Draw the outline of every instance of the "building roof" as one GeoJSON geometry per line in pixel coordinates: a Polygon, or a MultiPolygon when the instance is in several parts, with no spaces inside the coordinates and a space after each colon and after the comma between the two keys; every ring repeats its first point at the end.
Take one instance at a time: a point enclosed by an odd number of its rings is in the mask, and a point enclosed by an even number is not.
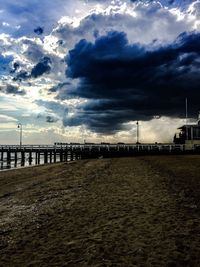
{"type": "Polygon", "coordinates": [[[187,124],[185,125],[184,125],[178,128],[179,129],[188,128],[193,127],[194,128],[195,127],[200,128],[200,125],[196,124],[187,124]]]}

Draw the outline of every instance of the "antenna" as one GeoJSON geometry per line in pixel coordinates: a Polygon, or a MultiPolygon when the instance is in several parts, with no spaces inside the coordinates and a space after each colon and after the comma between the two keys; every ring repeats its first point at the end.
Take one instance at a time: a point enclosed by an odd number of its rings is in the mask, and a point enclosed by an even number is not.
{"type": "Polygon", "coordinates": [[[185,113],[186,111],[185,115],[187,116],[185,116],[186,124],[187,126],[188,118],[188,101],[186,96],[185,103],[185,113]]]}
{"type": "Polygon", "coordinates": [[[188,130],[187,126],[188,120],[188,101],[186,96],[185,101],[185,113],[186,117],[185,115],[186,127],[186,140],[188,140],[188,130]]]}

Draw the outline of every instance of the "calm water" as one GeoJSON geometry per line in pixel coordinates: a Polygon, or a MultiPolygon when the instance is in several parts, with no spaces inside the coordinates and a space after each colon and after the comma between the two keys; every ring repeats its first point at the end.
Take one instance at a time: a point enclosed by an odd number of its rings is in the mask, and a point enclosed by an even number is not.
{"type": "MultiPolygon", "coordinates": [[[[18,153],[17,158],[17,162],[15,162],[15,154],[13,153],[11,153],[11,161],[7,163],[6,154],[5,152],[5,156],[3,160],[4,161],[0,161],[0,171],[8,169],[24,167],[32,166],[36,165],[36,158],[35,153],[32,153],[32,160],[33,161],[29,162],[29,153],[25,153],[25,162],[22,162],[21,159],[21,153],[18,153]]],[[[40,157],[40,164],[38,165],[44,164],[44,155],[41,154],[40,157]]],[[[58,154],[56,157],[56,162],[60,162],[60,157],[58,154]]],[[[48,157],[48,163],[50,163],[50,157],[48,157]]],[[[69,156],[68,161],[70,161],[70,157],[69,156]]],[[[52,161],[53,163],[53,159],[52,157],[52,161]]]]}

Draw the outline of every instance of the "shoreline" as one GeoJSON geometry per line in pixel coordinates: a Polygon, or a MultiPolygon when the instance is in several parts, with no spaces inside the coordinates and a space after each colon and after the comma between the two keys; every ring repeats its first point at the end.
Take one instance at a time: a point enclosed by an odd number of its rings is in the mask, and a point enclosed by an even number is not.
{"type": "Polygon", "coordinates": [[[73,161],[57,162],[53,163],[49,163],[35,164],[30,165],[26,166],[13,167],[5,169],[0,169],[0,173],[3,172],[12,171],[21,169],[25,169],[30,168],[43,166],[50,165],[54,165],[63,163],[68,164],[70,164],[77,161],[78,160],[73,160],[73,161]]]}

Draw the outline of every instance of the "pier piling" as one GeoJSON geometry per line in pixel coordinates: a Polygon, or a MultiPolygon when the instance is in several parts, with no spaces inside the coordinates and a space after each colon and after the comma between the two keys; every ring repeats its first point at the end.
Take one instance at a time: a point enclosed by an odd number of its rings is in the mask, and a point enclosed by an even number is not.
{"type": "Polygon", "coordinates": [[[45,164],[48,163],[48,152],[46,150],[44,153],[44,162],[45,164]]]}
{"type": "Polygon", "coordinates": [[[40,163],[40,150],[38,153],[38,166],[40,163]]]}
{"type": "Polygon", "coordinates": [[[14,164],[16,168],[17,166],[17,151],[15,151],[14,154],[14,161],[15,163],[14,164]]]}
{"type": "Polygon", "coordinates": [[[35,152],[35,163],[37,166],[38,162],[38,152],[35,152]]]}
{"type": "Polygon", "coordinates": [[[23,151],[21,151],[21,166],[24,166],[25,164],[25,152],[23,151]]]}
{"type": "Polygon", "coordinates": [[[29,165],[32,165],[32,152],[30,150],[29,155],[29,165]]]}
{"type": "Polygon", "coordinates": [[[60,162],[63,162],[63,150],[61,148],[60,155],[60,162]]]}
{"type": "Polygon", "coordinates": [[[50,151],[50,163],[52,163],[52,151],[50,151]]]}
{"type": "Polygon", "coordinates": [[[0,167],[1,169],[13,167],[17,167],[20,161],[21,166],[25,166],[26,156],[29,165],[32,165],[34,159],[34,164],[38,165],[42,163],[55,163],[58,161],[62,162],[65,161],[72,161],[82,159],[98,158],[119,157],[127,157],[139,155],[157,155],[166,154],[170,155],[181,154],[200,154],[200,146],[195,146],[188,151],[185,147],[185,145],[169,144],[106,144],[92,144],[75,144],[63,146],[59,145],[48,146],[46,145],[26,145],[22,146],[16,145],[0,145],[0,167]]]}
{"type": "Polygon", "coordinates": [[[56,150],[54,150],[54,163],[56,163],[56,150]]]}

